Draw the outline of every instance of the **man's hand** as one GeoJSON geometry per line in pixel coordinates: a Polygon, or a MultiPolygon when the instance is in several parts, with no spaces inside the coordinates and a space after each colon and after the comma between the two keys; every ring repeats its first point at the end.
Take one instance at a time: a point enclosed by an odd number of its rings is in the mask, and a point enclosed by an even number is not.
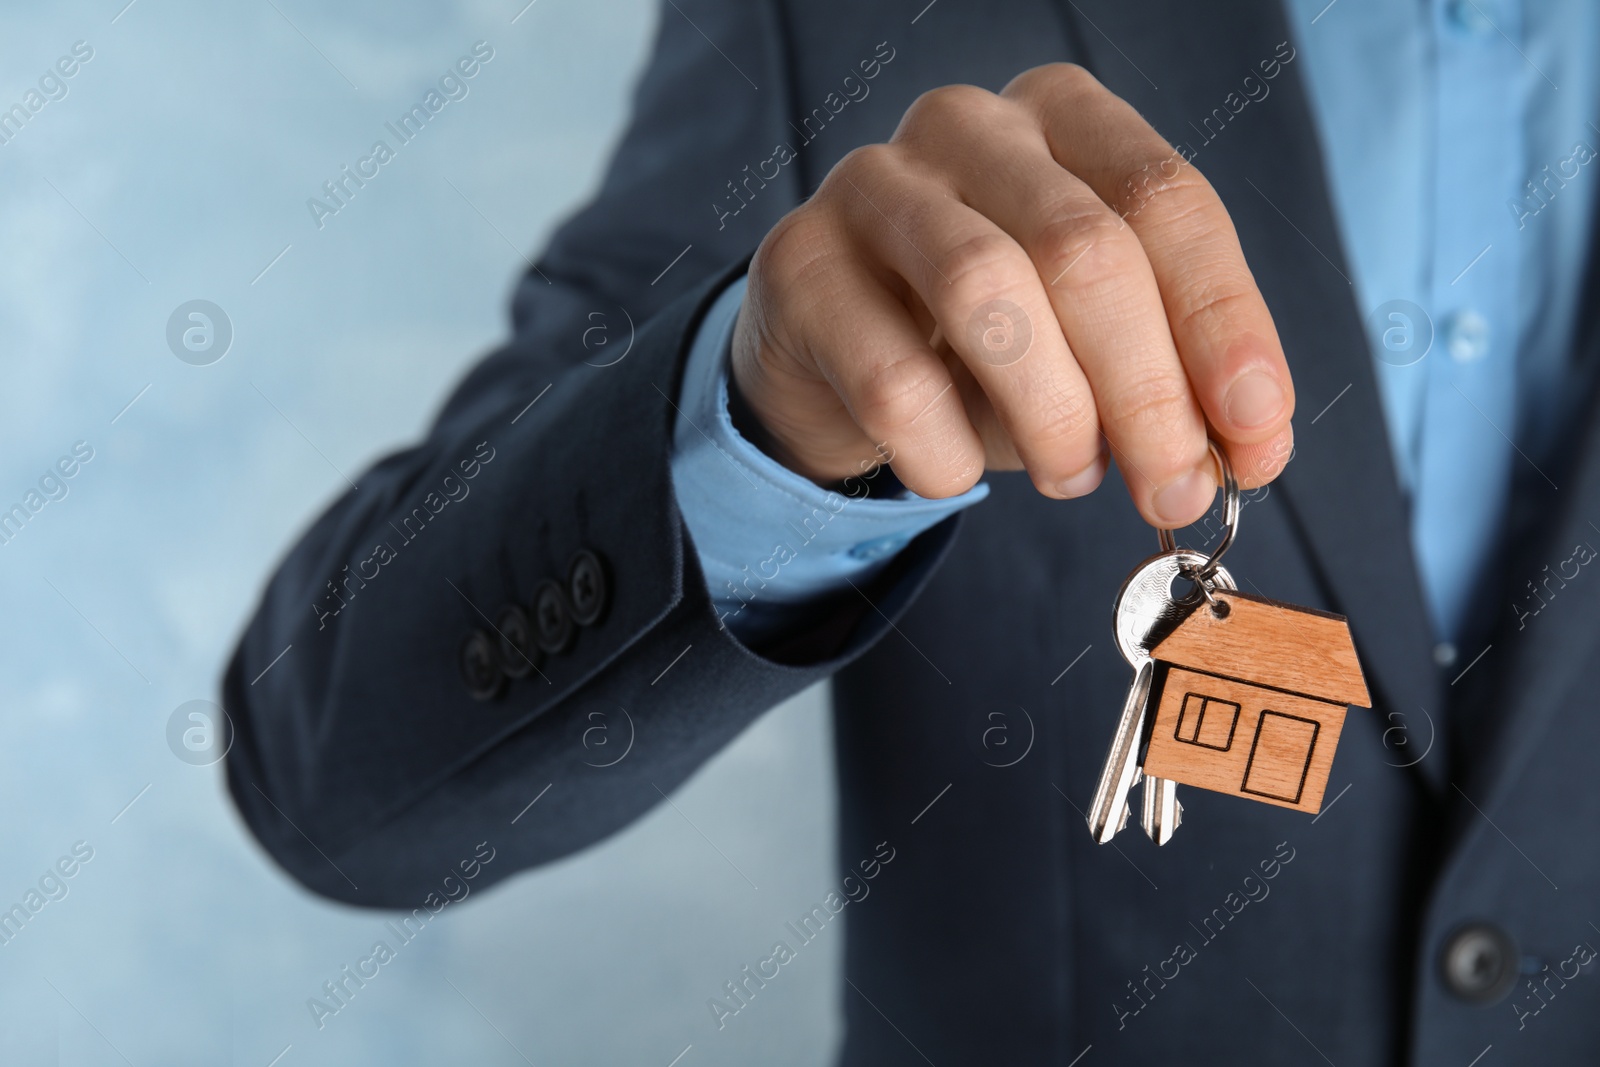
{"type": "Polygon", "coordinates": [[[732,377],[780,461],[823,483],[865,470],[887,444],[895,473],[907,487],[926,497],[948,497],[974,486],[985,469],[1026,469],[1039,492],[1054,498],[1080,497],[1098,487],[1112,453],[1142,515],[1153,525],[1178,528],[1203,516],[1215,493],[1207,434],[1225,446],[1243,487],[1263,484],[1279,474],[1292,449],[1293,386],[1271,317],[1243,257],[1231,220],[1213,189],[1128,105],[1075,65],[1054,65],[1027,70],[998,95],[970,86],[949,86],[925,94],[910,107],[890,143],[859,148],[836,165],[810,200],[778,222],[754,257],[733,343],[732,377]]]}

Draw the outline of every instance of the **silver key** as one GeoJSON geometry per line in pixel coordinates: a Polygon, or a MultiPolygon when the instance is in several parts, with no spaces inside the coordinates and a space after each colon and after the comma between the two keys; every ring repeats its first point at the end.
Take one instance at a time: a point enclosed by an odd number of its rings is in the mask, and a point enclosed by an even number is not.
{"type": "MultiPolygon", "coordinates": [[[[1192,606],[1173,599],[1171,587],[1184,568],[1202,567],[1209,558],[1204,554],[1184,549],[1152,556],[1134,569],[1119,591],[1114,608],[1114,630],[1118,647],[1125,659],[1134,667],[1149,657],[1150,650],[1170,633],[1188,614],[1192,606]]],[[[1214,589],[1235,590],[1236,585],[1225,567],[1218,566],[1212,579],[1214,589]]]]}
{"type": "Polygon", "coordinates": [[[1153,674],[1153,662],[1147,658],[1138,668],[1104,764],[1088,819],[1088,825],[1097,843],[1106,844],[1126,825],[1129,814],[1127,797],[1140,772],[1138,751],[1143,737],[1147,706],[1153,674]]]}
{"type": "Polygon", "coordinates": [[[1145,776],[1142,800],[1141,825],[1145,832],[1158,846],[1169,842],[1182,820],[1183,808],[1176,796],[1177,783],[1169,780],[1145,776]]]}
{"type": "MultiPolygon", "coordinates": [[[[1185,568],[1198,568],[1208,562],[1204,554],[1181,549],[1147,559],[1128,576],[1119,592],[1114,611],[1114,631],[1120,652],[1135,670],[1135,677],[1110,746],[1087,821],[1097,843],[1108,843],[1125,824],[1129,816],[1128,793],[1143,776],[1138,760],[1145,738],[1154,665],[1149,653],[1192,608],[1175,600],[1170,587],[1185,568]]],[[[1176,784],[1163,779],[1144,778],[1141,825],[1158,846],[1170,840],[1181,821],[1182,807],[1176,798],[1176,784]]],[[[1212,580],[1215,587],[1232,590],[1236,586],[1225,568],[1218,567],[1212,580]]]]}

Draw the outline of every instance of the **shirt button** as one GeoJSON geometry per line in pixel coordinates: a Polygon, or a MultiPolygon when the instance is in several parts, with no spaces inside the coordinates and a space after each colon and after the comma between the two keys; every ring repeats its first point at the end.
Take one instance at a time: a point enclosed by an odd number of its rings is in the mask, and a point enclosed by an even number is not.
{"type": "Polygon", "coordinates": [[[1458,653],[1456,648],[1451,642],[1442,642],[1434,646],[1433,657],[1436,664],[1441,667],[1450,667],[1456,662],[1458,653]]]}
{"type": "Polygon", "coordinates": [[[847,554],[850,558],[863,562],[876,560],[893,554],[909,543],[910,538],[903,535],[891,535],[859,543],[851,548],[847,554]]]}
{"type": "Polygon", "coordinates": [[[1445,6],[1446,18],[1457,31],[1476,38],[1485,38],[1496,32],[1490,13],[1494,8],[1493,0],[1448,0],[1445,6]]]}
{"type": "Polygon", "coordinates": [[[1450,315],[1444,325],[1442,333],[1446,349],[1454,360],[1460,363],[1474,362],[1486,355],[1489,344],[1489,324],[1482,315],[1471,309],[1464,309],[1450,315]]]}

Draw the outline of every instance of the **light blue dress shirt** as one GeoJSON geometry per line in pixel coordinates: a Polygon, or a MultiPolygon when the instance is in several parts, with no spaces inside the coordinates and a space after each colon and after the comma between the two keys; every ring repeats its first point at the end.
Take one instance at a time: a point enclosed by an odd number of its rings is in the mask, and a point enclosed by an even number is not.
{"type": "Polygon", "coordinates": [[[1586,0],[1336,0],[1291,0],[1289,11],[1321,140],[1355,295],[1367,324],[1397,474],[1411,502],[1411,537],[1442,663],[1449,663],[1478,579],[1490,561],[1514,473],[1538,478],[1552,447],[1564,367],[1574,332],[1590,226],[1599,131],[1592,124],[1600,7],[1586,0]]]}
{"type": "MultiPolygon", "coordinates": [[[[1581,0],[1287,0],[1290,24],[1323,150],[1355,299],[1366,320],[1396,471],[1411,503],[1411,535],[1442,664],[1449,664],[1476,581],[1490,559],[1517,464],[1526,464],[1536,477],[1550,449],[1586,257],[1600,129],[1592,124],[1600,6],[1581,0]]],[[[706,317],[690,353],[671,462],[677,497],[723,622],[746,642],[780,634],[806,602],[866,581],[914,536],[986,495],[985,486],[947,501],[855,499],[828,493],[776,463],[740,438],[726,414],[726,372],[732,327],[744,289],[742,280],[725,292],[706,317]]]]}

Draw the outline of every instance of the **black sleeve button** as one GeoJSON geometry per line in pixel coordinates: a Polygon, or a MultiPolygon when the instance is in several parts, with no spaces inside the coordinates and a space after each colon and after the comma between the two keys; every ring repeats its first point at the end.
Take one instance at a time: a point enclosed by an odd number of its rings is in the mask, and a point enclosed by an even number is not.
{"type": "Polygon", "coordinates": [[[565,651],[570,645],[575,633],[574,621],[561,585],[548,579],[539,584],[535,591],[533,604],[535,641],[539,648],[552,655],[565,651]]]}
{"type": "Polygon", "coordinates": [[[525,611],[517,605],[508,605],[501,610],[495,623],[498,634],[497,647],[501,671],[511,679],[520,679],[532,673],[542,663],[542,656],[533,634],[533,627],[525,611]]]}
{"type": "Polygon", "coordinates": [[[1491,923],[1477,922],[1458,929],[1446,942],[1441,952],[1440,965],[1445,986],[1456,997],[1469,1003],[1484,1005],[1495,1003],[1509,993],[1516,980],[1520,963],[1517,946],[1506,931],[1491,923]]]}
{"type": "Polygon", "coordinates": [[[597,554],[587,549],[582,549],[575,554],[569,564],[567,578],[567,592],[574,621],[581,626],[592,626],[601,620],[609,603],[609,583],[604,563],[597,554]]]}
{"type": "Polygon", "coordinates": [[[488,634],[480,629],[473,629],[461,648],[459,655],[459,664],[462,680],[473,699],[486,702],[500,694],[505,682],[494,644],[488,634]]]}

